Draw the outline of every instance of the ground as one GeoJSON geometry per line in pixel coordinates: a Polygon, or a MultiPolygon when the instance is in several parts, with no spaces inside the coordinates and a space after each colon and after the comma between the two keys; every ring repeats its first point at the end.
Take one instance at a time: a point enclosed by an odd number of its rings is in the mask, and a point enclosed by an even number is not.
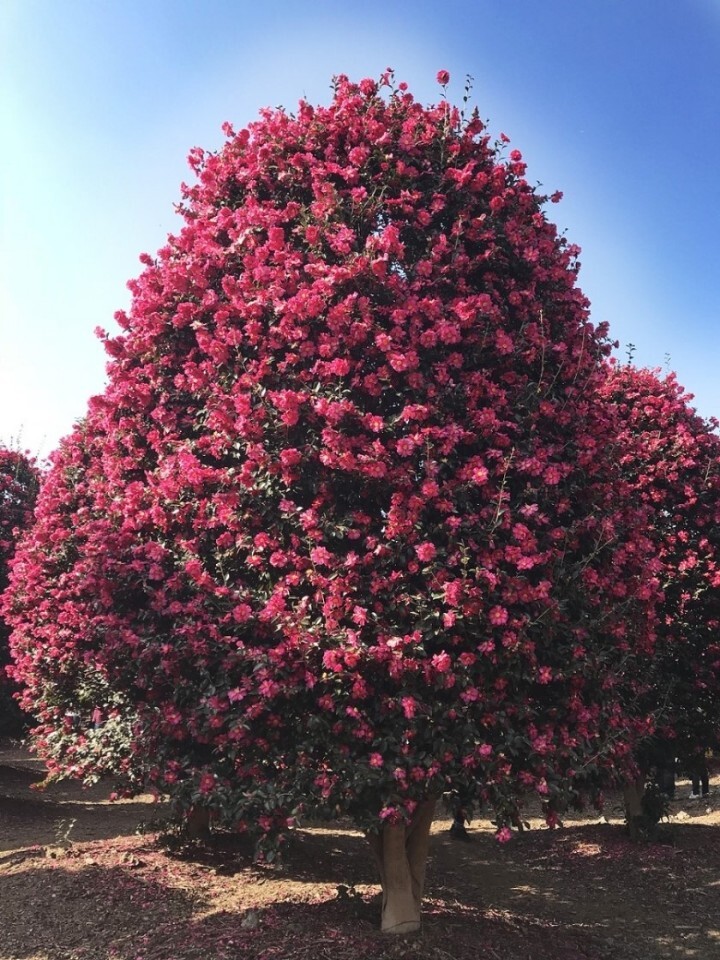
{"type": "MultiPolygon", "coordinates": [[[[448,837],[449,820],[441,817],[434,825],[422,934],[405,940],[379,934],[379,893],[367,842],[348,822],[300,829],[292,836],[283,868],[254,867],[250,851],[240,840],[171,853],[159,846],[152,821],[165,812],[149,797],[111,803],[105,785],[86,790],[75,784],[58,784],[41,793],[30,787],[41,776],[40,764],[18,745],[0,743],[0,960],[486,960],[711,960],[720,957],[720,776],[713,777],[709,802],[679,800],[671,806],[668,842],[632,844],[626,837],[619,805],[611,799],[601,822],[596,813],[568,818],[561,829],[550,831],[534,816],[529,830],[505,845],[497,844],[489,819],[473,821],[469,844],[448,837]]],[[[688,797],[690,784],[680,782],[677,796],[688,797]]]]}

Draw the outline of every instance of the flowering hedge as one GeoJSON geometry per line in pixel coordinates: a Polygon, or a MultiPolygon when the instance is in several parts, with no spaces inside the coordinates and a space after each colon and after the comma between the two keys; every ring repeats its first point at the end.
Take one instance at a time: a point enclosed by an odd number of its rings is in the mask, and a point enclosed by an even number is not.
{"type": "Polygon", "coordinates": [[[609,346],[606,329],[589,323],[587,302],[576,285],[577,254],[545,216],[546,198],[529,185],[521,153],[491,139],[476,114],[466,121],[447,101],[424,107],[387,73],[379,82],[338,77],[329,107],[300,103],[297,114],[268,109],[245,130],[226,128],[227,142],[218,153],[191,152],[196,184],[183,188],[183,226],[131,284],[132,310],[118,315],[124,334],[105,341],[111,359],[107,392],[92,402],[85,425],[60,449],[41,499],[37,531],[18,559],[8,602],[17,678],[27,686],[25,703],[38,715],[37,745],[58,771],[91,775],[114,764],[133,787],[149,783],[187,809],[201,805],[234,826],[280,831],[303,805],[331,814],[346,812],[370,830],[411,819],[419,803],[450,788],[497,807],[503,840],[520,792],[530,790],[552,801],[568,789],[580,766],[599,774],[624,767],[645,721],[622,679],[629,663],[646,664],[653,648],[657,568],[643,505],[630,498],[611,449],[618,433],[615,407],[599,400],[609,346]]]}
{"type": "Polygon", "coordinates": [[[674,374],[662,377],[655,371],[624,365],[611,365],[605,391],[606,398],[616,406],[625,427],[618,438],[626,443],[620,466],[636,500],[650,508],[649,530],[662,571],[663,600],[643,710],[655,716],[660,735],[671,744],[670,754],[688,760],[711,745],[717,745],[720,728],[720,446],[716,420],[708,422],[696,414],[674,374]]]}
{"type": "MultiPolygon", "coordinates": [[[[0,444],[0,594],[7,588],[10,563],[14,555],[18,536],[31,524],[39,482],[39,472],[34,460],[26,453],[0,444]]],[[[11,690],[5,675],[5,669],[9,663],[8,648],[9,628],[0,618],[0,733],[15,731],[19,726],[21,719],[12,699],[11,690]]]]}

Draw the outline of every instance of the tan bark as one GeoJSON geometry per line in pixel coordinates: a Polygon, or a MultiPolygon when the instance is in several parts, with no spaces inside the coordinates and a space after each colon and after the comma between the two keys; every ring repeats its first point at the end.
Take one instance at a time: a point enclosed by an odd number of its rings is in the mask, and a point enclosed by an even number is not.
{"type": "Polygon", "coordinates": [[[420,929],[420,909],[424,886],[431,827],[436,800],[428,800],[419,804],[409,825],[385,825],[380,833],[367,835],[379,871],[383,895],[381,928],[383,932],[402,934],[415,932],[420,929]]]}

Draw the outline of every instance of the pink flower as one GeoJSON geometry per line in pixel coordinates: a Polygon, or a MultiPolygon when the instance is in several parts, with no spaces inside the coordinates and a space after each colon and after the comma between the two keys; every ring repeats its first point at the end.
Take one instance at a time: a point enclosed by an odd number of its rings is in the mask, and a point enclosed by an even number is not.
{"type": "Polygon", "coordinates": [[[202,564],[198,558],[192,558],[185,563],[185,571],[193,580],[199,580],[203,575],[203,569],[202,564]]]}
{"type": "Polygon", "coordinates": [[[500,843],[506,843],[512,840],[513,835],[511,830],[507,827],[502,827],[496,834],[496,840],[500,843]]]}
{"type": "Polygon", "coordinates": [[[410,456],[414,453],[415,445],[411,438],[404,437],[399,440],[396,445],[397,452],[404,457],[410,456]]]}
{"type": "Polygon", "coordinates": [[[276,251],[282,249],[285,241],[285,234],[283,229],[278,227],[271,227],[268,231],[268,244],[271,249],[276,251]]]}
{"type": "Polygon", "coordinates": [[[313,563],[317,565],[328,565],[332,562],[333,556],[325,547],[315,547],[310,552],[310,558],[313,563]]]}
{"type": "Polygon", "coordinates": [[[446,673],[451,669],[452,663],[450,655],[445,651],[434,655],[431,660],[431,664],[436,671],[440,673],[446,673]]]}
{"type": "Polygon", "coordinates": [[[498,626],[506,624],[508,621],[508,612],[503,606],[495,606],[490,610],[488,618],[491,624],[498,626]]]}
{"type": "Polygon", "coordinates": [[[443,588],[444,594],[444,602],[450,606],[457,606],[460,602],[463,592],[463,585],[461,580],[454,580],[445,583],[443,588]]]}
{"type": "Polygon", "coordinates": [[[202,774],[199,784],[199,792],[202,794],[209,794],[215,788],[215,776],[209,773],[202,774]]]}
{"type": "Polygon", "coordinates": [[[370,755],[369,760],[369,766],[376,768],[382,768],[384,761],[382,755],[379,753],[375,752],[370,755]]]}
{"type": "Polygon", "coordinates": [[[342,670],[342,664],[340,654],[337,650],[332,649],[330,650],[326,650],[323,655],[323,666],[328,669],[338,672],[342,670]]]}
{"type": "Polygon", "coordinates": [[[551,485],[557,485],[562,478],[562,474],[559,468],[555,465],[551,465],[544,471],[543,478],[546,484],[551,485]]]}
{"type": "Polygon", "coordinates": [[[357,605],[353,608],[352,618],[353,622],[359,626],[363,626],[367,621],[367,609],[361,606],[357,605]]]}
{"type": "Polygon", "coordinates": [[[416,546],[415,549],[416,554],[422,562],[429,562],[436,556],[437,550],[435,546],[430,542],[426,541],[416,546]]]}
{"type": "Polygon", "coordinates": [[[338,376],[344,376],[348,374],[350,370],[350,364],[348,360],[344,358],[336,358],[328,364],[328,372],[338,376]]]}
{"type": "Polygon", "coordinates": [[[415,716],[417,709],[417,701],[412,697],[403,697],[401,701],[403,712],[406,718],[411,719],[415,716]]]}
{"type": "Polygon", "coordinates": [[[436,76],[437,81],[441,86],[445,86],[449,84],[450,80],[450,73],[446,70],[439,70],[436,76]]]}
{"type": "Polygon", "coordinates": [[[252,617],[252,609],[248,604],[242,603],[235,606],[232,612],[233,620],[237,623],[243,623],[252,617]]]}
{"type": "Polygon", "coordinates": [[[291,467],[296,465],[302,460],[302,454],[296,448],[287,448],[281,452],[280,457],[281,462],[284,467],[291,467]]]}
{"type": "Polygon", "coordinates": [[[359,88],[362,94],[367,97],[374,95],[377,89],[377,85],[375,81],[369,78],[365,78],[360,81],[359,88]]]}
{"type": "Polygon", "coordinates": [[[349,669],[353,669],[359,663],[360,659],[359,653],[355,650],[347,650],[343,652],[343,657],[345,664],[349,669]]]}

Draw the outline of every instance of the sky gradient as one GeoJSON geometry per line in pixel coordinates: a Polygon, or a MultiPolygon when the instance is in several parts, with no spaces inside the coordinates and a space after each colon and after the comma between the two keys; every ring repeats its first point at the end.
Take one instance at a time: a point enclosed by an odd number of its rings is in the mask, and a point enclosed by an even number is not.
{"type": "Polygon", "coordinates": [[[4,0],[0,7],[0,119],[4,130],[0,195],[0,438],[45,457],[85,411],[88,397],[103,390],[106,357],[92,330],[98,325],[114,332],[113,313],[129,304],[126,281],[140,272],[139,253],[156,251],[181,224],[174,210],[181,181],[192,179],[185,159],[191,147],[217,148],[223,143],[222,122],[241,128],[265,105],[295,107],[299,98],[328,103],[333,74],[376,78],[389,65],[425,103],[438,98],[437,69],[450,70],[449,100],[461,101],[466,73],[474,78],[472,97],[493,133],[505,132],[527,160],[529,179],[565,193],[563,202],[550,210],[571,241],[582,246],[580,284],[592,302],[594,322],[607,320],[624,358],[628,342],[635,344],[635,363],[675,370],[703,415],[720,417],[720,0],[443,0],[366,0],[362,5],[326,0],[253,3],[242,0],[4,0]]]}

